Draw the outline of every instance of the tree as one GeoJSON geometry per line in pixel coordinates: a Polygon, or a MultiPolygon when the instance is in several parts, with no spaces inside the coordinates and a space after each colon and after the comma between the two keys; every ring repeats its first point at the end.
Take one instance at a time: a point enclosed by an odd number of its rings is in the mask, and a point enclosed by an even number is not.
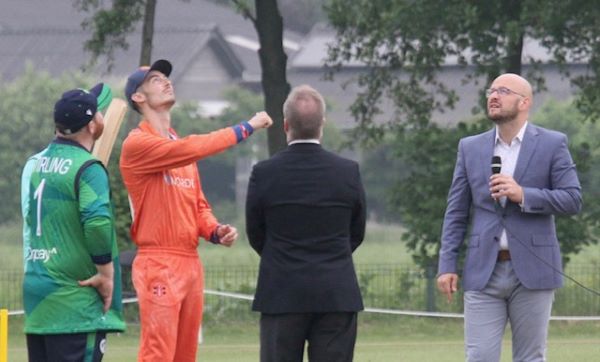
{"type": "Polygon", "coordinates": [[[404,129],[395,133],[389,142],[392,153],[403,167],[402,171],[397,180],[388,191],[388,198],[391,208],[398,212],[407,231],[401,236],[409,249],[413,251],[413,258],[416,263],[424,267],[434,264],[437,260],[439,243],[446,204],[447,194],[452,178],[456,157],[456,147],[459,139],[467,135],[477,133],[490,126],[485,120],[477,119],[467,123],[461,123],[455,128],[443,128],[435,125],[419,130],[404,129]]]}
{"type": "MultiPolygon", "coordinates": [[[[83,75],[79,72],[67,73],[58,78],[53,78],[47,73],[34,70],[33,65],[28,64],[24,73],[17,79],[10,83],[4,83],[0,88],[0,148],[11,151],[0,153],[0,173],[6,176],[0,180],[0,194],[2,194],[3,206],[0,210],[0,219],[4,223],[15,221],[20,219],[20,181],[21,171],[27,158],[43,149],[50,143],[54,136],[54,125],[52,112],[54,104],[65,90],[79,87],[88,89],[95,83],[88,77],[83,75]]],[[[120,248],[125,249],[129,240],[129,229],[130,221],[127,194],[123,188],[118,163],[121,142],[117,142],[113,151],[108,168],[109,177],[111,185],[111,194],[116,216],[115,224],[120,248]]],[[[122,129],[120,140],[124,138],[126,130],[122,129]]]]}
{"type": "MultiPolygon", "coordinates": [[[[282,107],[290,88],[286,78],[287,56],[283,49],[283,22],[277,4],[277,0],[255,0],[255,11],[252,11],[248,2],[244,0],[232,0],[244,17],[251,20],[258,33],[260,46],[259,53],[262,71],[262,84],[264,95],[265,110],[274,119],[274,124],[268,131],[269,154],[273,154],[286,146],[283,134],[283,120],[282,107]]],[[[82,24],[84,28],[91,29],[93,33],[92,37],[86,44],[85,48],[92,53],[92,63],[103,55],[107,57],[107,66],[110,71],[114,60],[114,51],[119,48],[127,49],[128,45],[126,38],[127,34],[134,29],[137,23],[143,18],[142,47],[140,58],[140,65],[150,64],[154,25],[156,0],[114,0],[110,9],[103,7],[101,3],[96,0],[74,0],[77,7],[80,11],[92,12],[93,16],[82,24]]]]}
{"type": "Polygon", "coordinates": [[[265,111],[273,118],[274,124],[268,130],[269,155],[272,155],[286,146],[286,142],[283,131],[283,105],[290,90],[290,86],[286,77],[287,56],[283,48],[283,21],[278,8],[277,0],[255,0],[255,12],[251,11],[249,4],[243,0],[233,0],[243,14],[245,18],[251,20],[259,36],[260,49],[258,50],[262,70],[261,81],[265,99],[265,111]]]}
{"type": "MultiPolygon", "coordinates": [[[[484,87],[502,72],[523,73],[523,44],[526,39],[536,39],[554,58],[553,62],[569,77],[566,65],[569,59],[588,61],[588,72],[583,76],[571,79],[580,90],[576,102],[585,119],[596,120],[600,115],[600,9],[595,2],[580,0],[513,0],[494,2],[455,0],[331,0],[325,9],[337,35],[337,42],[330,45],[328,62],[331,77],[345,62],[358,61],[365,65],[365,70],[356,80],[361,90],[351,108],[357,124],[353,133],[366,144],[374,144],[386,136],[393,138],[397,156],[410,172],[391,189],[392,202],[401,214],[409,232],[404,236],[418,261],[424,266],[437,258],[442,213],[455,159],[457,141],[462,135],[473,134],[486,124],[476,122],[449,130],[431,123],[431,113],[453,107],[458,98],[456,92],[437,77],[447,57],[456,57],[460,66],[469,67],[463,82],[485,82],[480,91],[481,104],[473,110],[480,114],[484,100],[484,87]],[[389,118],[381,116],[383,99],[390,101],[395,110],[389,118]]],[[[577,216],[578,227],[585,232],[569,239],[569,246],[563,238],[562,247],[566,254],[577,251],[587,243],[595,224],[589,216],[577,216]]],[[[545,87],[541,61],[527,57],[531,65],[525,75],[539,91],[545,87]]],[[[581,164],[589,155],[585,144],[572,148],[573,155],[581,164]]],[[[570,222],[560,222],[559,233],[564,231],[570,222]]]]}
{"type": "MultiPolygon", "coordinates": [[[[382,137],[382,129],[373,123],[380,111],[382,98],[389,97],[397,111],[393,118],[385,120],[387,125],[410,124],[414,126],[428,126],[432,111],[441,111],[454,105],[457,99],[456,93],[435,77],[448,56],[457,57],[459,65],[472,65],[472,72],[468,72],[465,81],[479,82],[482,76],[486,85],[501,72],[522,73],[523,43],[526,38],[536,40],[554,56],[554,62],[568,75],[565,65],[568,59],[588,60],[589,73],[571,81],[582,90],[576,103],[588,118],[597,119],[600,114],[600,40],[600,8],[597,3],[583,0],[516,0],[492,2],[457,0],[392,0],[331,0],[327,8],[328,17],[337,33],[337,43],[331,45],[327,64],[335,70],[345,62],[358,60],[364,63],[367,69],[357,80],[362,90],[351,109],[358,122],[357,134],[363,138],[382,137]],[[405,77],[398,77],[400,71],[405,77]]],[[[541,61],[527,57],[532,66],[526,77],[532,81],[537,89],[544,89],[544,77],[540,70],[541,61]]]]}
{"type": "Polygon", "coordinates": [[[583,191],[583,203],[584,207],[581,213],[573,217],[560,216],[556,218],[557,228],[557,236],[561,243],[564,264],[570,260],[569,254],[578,254],[585,246],[599,243],[598,231],[600,227],[600,188],[597,182],[600,177],[600,123],[584,123],[586,116],[578,110],[576,104],[571,100],[561,102],[555,101],[547,102],[533,118],[533,122],[549,128],[561,130],[569,136],[569,148],[574,159],[583,191]]]}
{"type": "Polygon", "coordinates": [[[395,184],[409,172],[400,158],[394,154],[395,144],[393,140],[393,136],[389,135],[381,140],[379,144],[368,149],[361,150],[361,175],[366,193],[366,203],[368,207],[368,219],[372,222],[393,224],[402,222],[400,214],[390,201],[392,196],[391,186],[395,184]]]}
{"type": "Polygon", "coordinates": [[[90,64],[95,65],[102,56],[106,57],[106,67],[110,71],[114,64],[114,52],[120,48],[127,49],[129,45],[126,39],[127,35],[133,30],[138,22],[143,18],[141,50],[139,65],[150,64],[151,60],[156,4],[156,0],[113,0],[111,9],[103,7],[101,2],[94,0],[74,0],[75,7],[80,11],[93,13],[92,17],[85,20],[82,24],[83,29],[92,30],[92,38],[85,43],[85,49],[91,53],[90,64]]]}
{"type": "MultiPolygon", "coordinates": [[[[323,7],[327,0],[304,0],[300,1],[296,0],[278,0],[279,7],[283,20],[286,25],[286,28],[300,33],[306,34],[312,29],[315,24],[326,21],[326,18],[323,7]]],[[[210,1],[224,5],[231,5],[232,0],[210,0],[210,1]]]]}
{"type": "Polygon", "coordinates": [[[305,0],[301,1],[293,0],[280,0],[280,8],[287,28],[302,33],[308,33],[313,27],[317,23],[325,21],[325,15],[323,9],[323,5],[327,0],[305,0]]]}
{"type": "Polygon", "coordinates": [[[0,148],[5,151],[0,154],[0,172],[3,176],[0,180],[0,193],[3,201],[0,210],[0,220],[4,223],[19,220],[21,216],[20,209],[20,183],[21,171],[28,157],[42,150],[52,141],[54,133],[53,106],[65,90],[77,87],[90,87],[91,83],[80,75],[71,73],[55,79],[46,72],[36,71],[32,64],[27,64],[24,72],[21,76],[10,83],[2,83],[0,87],[0,148]]]}

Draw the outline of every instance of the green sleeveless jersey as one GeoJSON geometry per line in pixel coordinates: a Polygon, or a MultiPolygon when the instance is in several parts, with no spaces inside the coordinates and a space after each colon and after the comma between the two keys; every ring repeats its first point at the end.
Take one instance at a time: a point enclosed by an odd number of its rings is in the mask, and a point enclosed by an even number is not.
{"type": "Polygon", "coordinates": [[[121,275],[114,227],[107,172],[100,162],[79,144],[65,139],[57,138],[43,151],[30,158],[24,169],[22,179],[22,205],[24,220],[24,266],[23,297],[26,317],[24,333],[41,334],[81,333],[101,330],[110,331],[123,331],[125,326],[122,315],[121,275]],[[87,279],[97,273],[96,264],[102,265],[111,261],[114,267],[114,287],[112,305],[107,313],[103,314],[103,302],[95,288],[78,286],[78,282],[87,279]]]}

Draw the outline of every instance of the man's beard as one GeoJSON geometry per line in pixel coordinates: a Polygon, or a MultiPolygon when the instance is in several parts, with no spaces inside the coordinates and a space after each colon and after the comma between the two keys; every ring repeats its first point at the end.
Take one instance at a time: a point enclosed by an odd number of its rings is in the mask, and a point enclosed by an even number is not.
{"type": "Polygon", "coordinates": [[[498,114],[493,115],[493,116],[489,114],[489,110],[488,113],[488,118],[496,124],[499,125],[503,124],[508,123],[516,118],[518,114],[518,109],[516,105],[513,108],[506,111],[501,112],[498,114]]]}
{"type": "Polygon", "coordinates": [[[498,125],[509,123],[515,117],[510,117],[506,115],[497,115],[493,117],[488,117],[491,121],[498,125]]]}

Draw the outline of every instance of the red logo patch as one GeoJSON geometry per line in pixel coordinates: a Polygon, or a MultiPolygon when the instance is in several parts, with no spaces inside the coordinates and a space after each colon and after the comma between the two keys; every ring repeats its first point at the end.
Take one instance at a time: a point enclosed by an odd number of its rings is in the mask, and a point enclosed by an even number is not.
{"type": "Polygon", "coordinates": [[[152,287],[153,294],[158,297],[160,297],[166,295],[166,286],[159,284],[157,284],[152,287]]]}

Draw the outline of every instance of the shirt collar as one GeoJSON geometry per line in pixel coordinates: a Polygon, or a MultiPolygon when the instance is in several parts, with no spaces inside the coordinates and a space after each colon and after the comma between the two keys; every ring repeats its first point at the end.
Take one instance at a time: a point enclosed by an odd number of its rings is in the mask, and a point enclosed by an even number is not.
{"type": "MultiPolygon", "coordinates": [[[[528,124],[528,121],[526,121],[515,137],[511,142],[511,144],[516,140],[520,143],[522,143],[524,136],[525,131],[528,124]]],[[[496,124],[495,137],[495,144],[497,144],[501,142],[504,143],[504,141],[500,138],[499,133],[499,129],[497,125],[496,124]]]]}
{"type": "MultiPolygon", "coordinates": [[[[138,125],[138,127],[144,131],[160,137],[162,137],[158,131],[146,120],[142,120],[138,125]]],[[[178,139],[178,136],[176,132],[171,128],[170,127],[168,131],[169,135],[169,139],[174,140],[178,139]]]]}
{"type": "Polygon", "coordinates": [[[320,144],[320,141],[317,139],[297,139],[299,140],[294,140],[288,143],[288,147],[290,145],[301,143],[307,143],[320,144]]]}
{"type": "Polygon", "coordinates": [[[73,146],[78,147],[84,150],[89,153],[92,153],[82,145],[76,141],[58,136],[57,135],[53,141],[53,143],[58,144],[70,145],[73,146]]]}

